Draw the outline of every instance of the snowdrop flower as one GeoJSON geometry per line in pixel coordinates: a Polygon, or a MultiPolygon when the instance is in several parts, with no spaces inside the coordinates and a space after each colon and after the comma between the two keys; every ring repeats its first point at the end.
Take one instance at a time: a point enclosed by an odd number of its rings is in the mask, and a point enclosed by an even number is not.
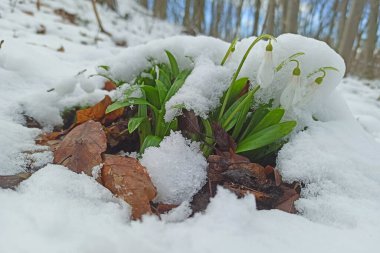
{"type": "Polygon", "coordinates": [[[77,82],[76,78],[74,77],[70,77],[64,79],[60,82],[54,87],[54,91],[59,95],[63,96],[67,94],[72,94],[75,89],[77,82]]]}
{"type": "Polygon", "coordinates": [[[94,92],[96,87],[95,86],[93,81],[92,81],[88,78],[87,78],[83,75],[81,75],[79,79],[80,81],[80,86],[84,91],[88,93],[92,93],[94,92]]]}
{"type": "Polygon", "coordinates": [[[299,101],[299,106],[302,107],[308,104],[312,99],[315,94],[315,93],[322,83],[324,78],[324,75],[323,77],[319,77],[310,82],[307,87],[308,91],[306,93],[299,101]]]}
{"type": "Polygon", "coordinates": [[[275,70],[274,71],[273,57],[272,55],[273,47],[270,40],[267,46],[266,45],[266,50],[264,54],[264,58],[261,64],[260,65],[258,72],[258,81],[261,87],[263,88],[267,88],[272,82],[274,78],[275,70]]]}
{"type": "Polygon", "coordinates": [[[299,62],[296,60],[291,60],[296,62],[297,63],[297,67],[293,70],[293,73],[292,78],[290,82],[286,87],[282,93],[280,99],[280,103],[283,108],[287,110],[297,103],[301,100],[302,100],[301,87],[301,71],[299,67],[299,62]]]}

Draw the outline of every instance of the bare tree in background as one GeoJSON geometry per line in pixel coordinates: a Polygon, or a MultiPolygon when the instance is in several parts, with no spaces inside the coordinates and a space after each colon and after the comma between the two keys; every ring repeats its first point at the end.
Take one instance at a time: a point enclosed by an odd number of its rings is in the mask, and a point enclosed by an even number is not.
{"type": "Polygon", "coordinates": [[[262,33],[265,33],[273,35],[274,33],[275,12],[275,7],[276,3],[275,0],[269,0],[268,5],[267,11],[263,25],[262,29],[262,33]]]}
{"type": "Polygon", "coordinates": [[[161,1],[156,0],[155,2],[154,0],[154,12],[155,16],[161,19],[166,19],[167,15],[167,0],[161,1]]]}
{"type": "Polygon", "coordinates": [[[339,52],[344,59],[348,70],[350,69],[350,63],[352,51],[352,48],[355,40],[355,36],[357,35],[359,24],[363,11],[366,0],[356,0],[352,2],[352,5],[350,13],[350,14],[345,24],[343,35],[340,44],[339,48],[339,52]]]}
{"type": "Polygon", "coordinates": [[[348,0],[341,0],[339,10],[340,17],[339,20],[337,41],[336,48],[338,48],[339,50],[342,41],[345,24],[346,20],[347,8],[348,4],[348,0]]]}
{"type": "Polygon", "coordinates": [[[377,30],[379,26],[379,6],[380,1],[378,0],[371,0],[370,3],[370,14],[368,22],[367,39],[366,39],[364,55],[365,53],[365,65],[364,76],[370,79],[374,78],[374,53],[376,46],[377,34],[377,30]]]}
{"type": "Polygon", "coordinates": [[[287,4],[287,11],[285,28],[285,32],[296,33],[297,33],[298,27],[298,16],[299,10],[300,0],[289,0],[287,4]]]}
{"type": "Polygon", "coordinates": [[[255,0],[255,6],[254,23],[253,32],[252,34],[256,36],[258,35],[258,31],[260,15],[261,1],[262,0],[255,0]]]}

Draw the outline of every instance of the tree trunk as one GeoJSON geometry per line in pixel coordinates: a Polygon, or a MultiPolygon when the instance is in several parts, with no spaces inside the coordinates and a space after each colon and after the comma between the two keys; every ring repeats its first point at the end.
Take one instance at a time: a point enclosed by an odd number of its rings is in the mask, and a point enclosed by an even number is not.
{"type": "Polygon", "coordinates": [[[298,14],[299,10],[300,0],[289,0],[287,12],[286,23],[286,27],[285,32],[293,33],[297,33],[298,27],[298,14]]]}
{"type": "Polygon", "coordinates": [[[351,58],[352,49],[355,39],[355,35],[357,34],[360,20],[361,18],[364,7],[366,1],[364,0],[355,0],[352,4],[350,14],[345,24],[344,30],[342,38],[339,49],[339,52],[345,61],[347,66],[347,69],[349,69],[349,65],[351,58]]]}
{"type": "Polygon", "coordinates": [[[244,2],[244,0],[240,0],[239,3],[239,4],[237,8],[237,12],[236,19],[237,20],[236,29],[234,35],[235,33],[234,37],[235,37],[239,36],[240,32],[241,24],[241,17],[242,9],[244,2]]]}
{"type": "Polygon", "coordinates": [[[161,19],[166,19],[167,15],[167,0],[155,0],[154,3],[154,16],[155,16],[161,19]]]}
{"type": "Polygon", "coordinates": [[[335,0],[333,7],[333,8],[330,21],[329,21],[330,23],[328,33],[326,37],[326,43],[330,45],[331,46],[333,45],[332,36],[335,23],[337,10],[338,9],[339,1],[340,0],[335,0]]]}
{"type": "Polygon", "coordinates": [[[185,6],[185,10],[183,22],[183,26],[185,26],[187,28],[191,27],[190,26],[190,8],[191,0],[186,0],[185,6]]]}
{"type": "Polygon", "coordinates": [[[377,31],[379,24],[378,18],[379,14],[379,0],[371,0],[370,3],[370,14],[368,22],[367,39],[365,45],[365,52],[364,50],[365,58],[365,65],[364,76],[369,79],[373,79],[374,77],[374,53],[376,46],[377,35],[377,31]]]}
{"type": "Polygon", "coordinates": [[[256,0],[255,3],[255,7],[254,22],[253,35],[257,36],[258,34],[258,28],[260,15],[261,1],[262,0],[256,0]]]}
{"type": "Polygon", "coordinates": [[[340,15],[338,28],[338,32],[337,39],[336,47],[338,50],[340,46],[342,41],[343,35],[346,19],[347,8],[348,4],[348,0],[342,0],[341,4],[340,5],[339,11],[340,15]]]}
{"type": "Polygon", "coordinates": [[[221,1],[216,1],[215,11],[214,13],[215,15],[213,19],[212,32],[211,31],[212,36],[217,37],[219,37],[219,23],[220,21],[223,8],[223,2],[221,1]]]}
{"type": "Polygon", "coordinates": [[[274,0],[269,0],[268,4],[268,8],[266,17],[265,26],[264,25],[262,31],[269,34],[273,35],[274,33],[275,12],[275,7],[276,1],[274,0]]]}
{"type": "Polygon", "coordinates": [[[195,27],[198,31],[199,32],[203,32],[203,28],[204,14],[204,10],[205,0],[194,0],[193,5],[194,14],[193,15],[195,20],[194,21],[195,27]]]}
{"type": "Polygon", "coordinates": [[[281,29],[281,33],[285,33],[286,27],[286,21],[288,6],[288,0],[282,0],[282,14],[281,29]]]}

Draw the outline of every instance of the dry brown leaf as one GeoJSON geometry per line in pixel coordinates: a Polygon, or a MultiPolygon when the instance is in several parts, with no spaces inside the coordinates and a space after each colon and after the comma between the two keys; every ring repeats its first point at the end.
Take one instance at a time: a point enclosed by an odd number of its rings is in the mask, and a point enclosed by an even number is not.
{"type": "Polygon", "coordinates": [[[27,179],[33,174],[25,172],[24,172],[22,173],[21,173],[14,175],[0,176],[0,188],[3,188],[8,189],[6,188],[14,189],[18,184],[27,179]]]}
{"type": "Polygon", "coordinates": [[[156,210],[159,214],[163,214],[168,212],[172,210],[173,209],[178,207],[178,205],[169,204],[159,203],[156,208],[156,210]]]}
{"type": "Polygon", "coordinates": [[[299,199],[300,195],[293,189],[289,187],[282,185],[281,188],[283,190],[283,194],[281,198],[278,201],[275,207],[277,209],[290,213],[296,213],[296,208],[295,210],[294,202],[299,199]]]}
{"type": "Polygon", "coordinates": [[[76,111],[76,124],[80,124],[89,120],[99,121],[102,120],[105,115],[106,110],[108,106],[112,104],[112,100],[111,99],[107,94],[104,99],[98,103],[93,106],[86,109],[76,111]]]}
{"type": "Polygon", "coordinates": [[[102,181],[104,186],[109,189],[112,193],[126,201],[126,202],[132,206],[132,219],[140,219],[143,214],[151,214],[152,212],[149,202],[155,198],[157,192],[145,168],[134,158],[112,155],[104,155],[104,162],[102,170],[102,181]]]}
{"type": "Polygon", "coordinates": [[[226,183],[222,186],[227,189],[228,189],[233,192],[239,197],[243,197],[248,194],[251,194],[255,196],[256,201],[267,201],[271,199],[272,197],[269,195],[263,192],[258,191],[244,186],[232,183],[226,183]]]}
{"type": "Polygon", "coordinates": [[[106,136],[100,123],[90,120],[76,127],[70,132],[67,134],[54,153],[54,163],[63,165],[75,172],[79,173],[84,172],[91,177],[93,167],[102,163],[102,159],[101,154],[106,150],[107,146],[106,136]]]}
{"type": "Polygon", "coordinates": [[[106,81],[103,88],[104,90],[109,91],[115,90],[117,87],[112,81],[106,81]]]}
{"type": "Polygon", "coordinates": [[[37,145],[46,145],[49,141],[56,140],[63,135],[67,133],[64,131],[61,132],[56,132],[44,133],[38,136],[35,141],[37,145]]]}
{"type": "Polygon", "coordinates": [[[124,112],[124,108],[120,108],[116,110],[111,112],[112,113],[109,113],[105,115],[103,120],[103,124],[106,124],[107,125],[111,123],[122,116],[123,116],[124,112]]]}

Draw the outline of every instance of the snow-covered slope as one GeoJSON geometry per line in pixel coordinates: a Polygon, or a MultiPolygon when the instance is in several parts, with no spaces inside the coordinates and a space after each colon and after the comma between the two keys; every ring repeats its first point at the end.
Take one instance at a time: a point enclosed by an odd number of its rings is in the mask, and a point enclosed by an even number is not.
{"type": "MultiPolygon", "coordinates": [[[[380,235],[380,159],[380,144],[373,140],[380,135],[376,122],[380,121],[377,98],[379,91],[379,85],[367,87],[359,80],[345,79],[337,91],[333,91],[343,73],[335,73],[313,103],[313,111],[320,120],[309,124],[309,128],[293,137],[280,153],[278,163],[286,181],[301,180],[306,183],[302,198],[296,203],[301,215],[292,215],[277,210],[257,211],[252,196],[239,200],[226,190],[220,189],[205,213],[178,223],[160,221],[155,217],[146,217],[142,223],[128,221],[129,206],[114,197],[91,178],[76,174],[60,166],[48,165],[23,182],[16,191],[0,189],[0,252],[10,253],[18,252],[211,252],[251,251],[270,252],[374,252],[378,246],[377,239],[380,235]],[[341,96],[343,95],[360,124],[355,121],[341,96]]],[[[195,62],[201,64],[219,61],[228,44],[216,39],[206,38],[177,37],[153,42],[147,45],[128,49],[115,46],[115,40],[99,33],[88,1],[65,0],[61,1],[42,0],[43,6],[38,13],[33,1],[19,1],[13,13],[8,1],[0,1],[0,38],[5,40],[0,53],[0,174],[12,174],[22,171],[32,159],[41,164],[52,157],[50,153],[44,152],[32,157],[28,151],[41,148],[34,145],[34,137],[41,131],[23,127],[22,111],[36,118],[47,128],[60,122],[59,111],[70,105],[93,103],[101,99],[105,92],[99,89],[90,94],[84,92],[74,80],[75,90],[73,94],[63,96],[45,91],[86,68],[88,74],[94,73],[96,65],[107,63],[111,65],[115,75],[127,76],[146,64],[144,56],[150,54],[158,58],[165,56],[161,49],[170,49],[174,53],[206,57],[195,62]],[[80,26],[71,24],[53,13],[60,7],[81,17],[80,26]],[[41,24],[46,28],[45,34],[36,34],[41,24]],[[63,45],[64,52],[57,51],[63,45]]],[[[126,40],[129,46],[176,33],[181,29],[150,18],[145,19],[145,12],[131,1],[119,1],[124,3],[122,9],[129,11],[129,19],[125,20],[103,8],[99,8],[105,27],[119,41],[126,40]]],[[[298,46],[307,51],[315,64],[341,65],[339,58],[328,49],[315,42],[308,41],[317,48],[309,48],[307,44],[288,44],[290,37],[283,36],[277,48],[280,56],[298,46]],[[326,55],[320,56],[318,50],[325,50],[326,55]]],[[[222,71],[228,74],[233,70],[252,37],[242,42],[234,57],[222,71]]],[[[258,67],[256,60],[261,51],[254,51],[241,75],[253,76],[258,67]]],[[[164,220],[178,220],[188,215],[188,206],[184,205],[164,220]]],[[[305,60],[305,71],[313,66],[305,60]]],[[[184,60],[180,64],[190,64],[184,60]]],[[[102,81],[98,79],[99,88],[102,81]]]]}

